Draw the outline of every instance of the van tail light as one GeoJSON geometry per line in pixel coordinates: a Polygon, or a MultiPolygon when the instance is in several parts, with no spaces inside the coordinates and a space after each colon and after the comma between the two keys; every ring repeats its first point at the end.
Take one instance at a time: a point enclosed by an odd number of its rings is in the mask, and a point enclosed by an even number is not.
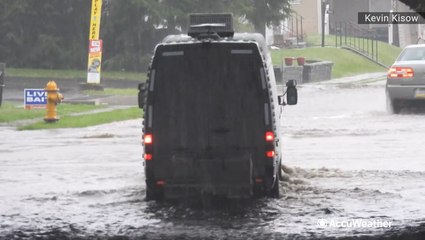
{"type": "Polygon", "coordinates": [[[255,183],[258,184],[262,184],[264,182],[263,178],[255,178],[255,183]]]}
{"type": "Polygon", "coordinates": [[[157,180],[156,185],[159,186],[164,186],[166,182],[164,181],[166,180],[157,180]]]}
{"type": "Polygon", "coordinates": [[[143,138],[144,145],[145,144],[152,144],[153,142],[153,135],[151,134],[145,134],[143,138]]]}
{"type": "Polygon", "coordinates": [[[153,158],[153,135],[151,134],[144,134],[142,140],[143,138],[144,150],[144,157],[145,161],[151,161],[153,158]]]}
{"type": "Polygon", "coordinates": [[[414,72],[412,68],[410,67],[391,67],[388,72],[388,78],[410,78],[414,77],[414,72]]]}
{"type": "Polygon", "coordinates": [[[275,151],[271,150],[272,151],[266,151],[266,156],[269,158],[273,158],[275,155],[275,151]]]}
{"type": "Polygon", "coordinates": [[[272,131],[266,131],[265,134],[265,139],[264,139],[266,144],[265,145],[265,156],[268,158],[274,158],[276,153],[275,152],[275,145],[274,147],[275,141],[275,133],[272,131]]]}
{"type": "Polygon", "coordinates": [[[270,131],[267,131],[265,134],[265,138],[266,142],[273,142],[275,138],[274,132],[270,131]]]}

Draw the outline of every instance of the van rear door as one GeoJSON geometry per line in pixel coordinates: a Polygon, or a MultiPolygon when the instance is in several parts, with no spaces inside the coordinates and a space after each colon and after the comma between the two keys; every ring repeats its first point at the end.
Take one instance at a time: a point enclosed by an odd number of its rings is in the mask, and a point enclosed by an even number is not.
{"type": "Polygon", "coordinates": [[[167,185],[211,187],[210,191],[230,194],[237,191],[229,190],[229,186],[240,189],[251,188],[253,176],[263,174],[265,154],[264,137],[271,120],[267,88],[265,84],[262,59],[255,43],[235,43],[214,42],[210,43],[167,45],[158,46],[152,66],[148,98],[148,106],[145,125],[146,131],[153,134],[153,162],[155,179],[164,179],[167,185]]]}

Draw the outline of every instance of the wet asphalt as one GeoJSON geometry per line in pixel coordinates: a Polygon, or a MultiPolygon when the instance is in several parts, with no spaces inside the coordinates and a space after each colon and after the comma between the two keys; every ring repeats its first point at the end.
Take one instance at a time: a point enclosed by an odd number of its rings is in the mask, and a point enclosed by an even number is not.
{"type": "Polygon", "coordinates": [[[327,82],[306,84],[299,87],[299,105],[284,108],[284,119],[282,123],[285,176],[281,184],[281,197],[277,199],[262,199],[244,202],[217,202],[207,209],[193,202],[171,203],[146,202],[144,198],[145,190],[141,142],[141,119],[114,123],[81,129],[72,129],[29,131],[16,131],[13,126],[0,126],[0,227],[0,239],[425,239],[425,152],[421,150],[425,142],[425,113],[411,109],[399,115],[387,114],[385,107],[385,95],[382,74],[342,79],[327,82]],[[391,222],[391,226],[328,226],[332,223],[347,223],[353,221],[391,222]]]}

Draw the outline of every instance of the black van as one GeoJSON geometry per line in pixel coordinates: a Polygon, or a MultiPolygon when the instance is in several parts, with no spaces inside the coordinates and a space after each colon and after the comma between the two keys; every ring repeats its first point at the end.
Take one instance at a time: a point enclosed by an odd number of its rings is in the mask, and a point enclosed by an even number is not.
{"type": "MultiPolygon", "coordinates": [[[[144,109],[144,125],[143,136],[147,200],[170,199],[198,196],[219,196],[229,198],[249,198],[255,196],[266,196],[277,197],[279,193],[279,177],[282,154],[280,140],[279,124],[282,112],[283,96],[278,96],[275,79],[270,56],[262,35],[249,33],[233,34],[231,14],[195,14],[190,16],[190,26],[188,35],[170,35],[156,46],[146,84],[139,84],[139,107],[144,109]]],[[[287,82],[287,104],[292,105],[297,103],[297,93],[295,81],[287,82]]]]}

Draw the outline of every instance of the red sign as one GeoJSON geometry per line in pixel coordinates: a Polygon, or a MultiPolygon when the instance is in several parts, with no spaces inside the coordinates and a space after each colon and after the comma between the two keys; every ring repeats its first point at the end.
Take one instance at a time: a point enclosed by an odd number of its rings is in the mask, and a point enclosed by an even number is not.
{"type": "Polygon", "coordinates": [[[97,54],[102,52],[102,48],[103,44],[102,40],[90,40],[89,45],[89,54],[97,54]]]}

